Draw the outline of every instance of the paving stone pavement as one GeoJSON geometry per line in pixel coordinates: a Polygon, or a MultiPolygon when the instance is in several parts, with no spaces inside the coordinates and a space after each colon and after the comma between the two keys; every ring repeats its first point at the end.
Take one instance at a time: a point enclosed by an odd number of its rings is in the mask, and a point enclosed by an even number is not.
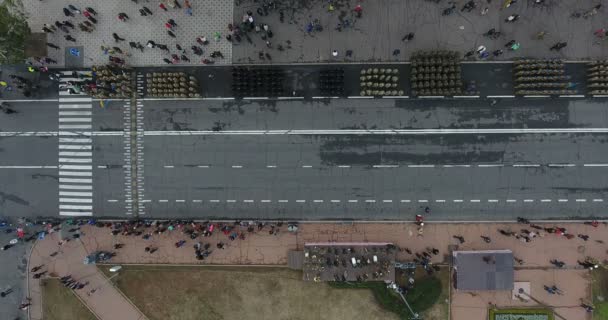
{"type": "Polygon", "coordinates": [[[364,0],[333,0],[335,11],[328,12],[328,0],[274,0],[278,8],[266,16],[260,16],[255,12],[261,3],[254,0],[242,0],[234,8],[234,20],[238,22],[247,10],[253,11],[257,23],[267,23],[273,32],[272,49],[267,49],[265,42],[258,35],[252,34],[253,45],[244,40],[233,47],[233,63],[271,63],[349,61],[385,61],[408,60],[411,53],[418,50],[450,49],[465,53],[483,44],[490,52],[502,48],[505,52],[499,59],[507,61],[519,56],[543,57],[559,57],[567,59],[581,59],[605,57],[608,53],[608,39],[595,44],[594,30],[607,27],[608,9],[603,7],[594,15],[588,18],[570,18],[571,12],[591,10],[600,1],[582,0],[546,0],[543,7],[534,6],[532,0],[520,0],[509,8],[500,9],[504,1],[476,0],[477,8],[471,12],[459,11],[468,0],[455,1],[457,8],[451,16],[442,16],[443,9],[449,7],[447,1],[415,0],[411,1],[395,0],[368,1],[364,0]],[[307,33],[306,24],[318,18],[324,31],[307,33]],[[504,34],[498,40],[491,40],[482,36],[492,27],[504,34]],[[503,45],[512,39],[521,43],[519,51],[509,52],[503,45]],[[549,51],[550,47],[559,41],[565,41],[569,44],[561,52],[549,51]],[[352,26],[339,31],[335,29],[340,20],[349,20],[352,26]],[[362,19],[355,18],[353,10],[358,3],[363,7],[362,19]],[[520,14],[520,20],[514,23],[505,23],[505,18],[512,14],[520,14]],[[416,35],[410,43],[402,42],[402,36],[412,31],[416,35]],[[262,50],[270,53],[272,60],[260,60],[257,53],[262,50]],[[535,35],[542,30],[549,32],[544,40],[534,40],[535,35]],[[285,12],[284,24],[279,21],[279,9],[285,12]],[[489,10],[486,15],[481,15],[481,9],[487,6],[489,10]],[[292,47],[281,52],[277,50],[279,43],[285,48],[292,47]],[[346,50],[353,50],[352,57],[345,57],[346,50]],[[334,49],[338,51],[338,57],[334,58],[331,53],[334,49]],[[392,55],[394,49],[400,49],[400,55],[392,55]]]}
{"type": "Polygon", "coordinates": [[[59,30],[47,37],[48,41],[60,46],[62,50],[49,49],[49,56],[58,61],[58,66],[63,66],[66,61],[65,47],[71,45],[84,47],[84,59],[83,63],[85,67],[107,63],[108,56],[102,54],[100,46],[118,46],[124,52],[132,55],[126,59],[129,66],[147,66],[164,65],[163,58],[171,58],[164,50],[145,48],[144,52],[129,49],[129,41],[140,42],[145,46],[148,40],[169,46],[171,53],[178,53],[174,44],[179,44],[189,52],[190,63],[179,63],[184,64],[200,65],[201,58],[208,58],[210,53],[217,50],[221,51],[225,58],[216,60],[216,64],[231,64],[232,46],[225,38],[225,31],[233,16],[233,5],[230,1],[216,0],[191,0],[194,16],[189,16],[185,13],[184,0],[179,0],[182,9],[168,7],[168,13],[159,8],[159,1],[140,1],[137,5],[133,1],[119,0],[106,0],[102,1],[82,0],[73,3],[63,0],[25,0],[24,6],[29,18],[30,27],[33,32],[40,32],[44,23],[52,24],[56,21],[70,20],[77,28],[69,33],[78,41],[74,43],[65,40],[63,32],[59,30]],[[81,10],[89,6],[99,14],[95,17],[98,21],[95,32],[89,33],[79,31],[77,24],[87,19],[81,14],[76,14],[75,18],[65,18],[62,9],[71,3],[81,10]],[[206,36],[210,43],[203,48],[204,54],[200,57],[193,54],[189,48],[193,45],[198,45],[195,39],[199,36],[206,36]],[[174,19],[178,25],[175,29],[176,38],[170,37],[164,24],[169,19],[174,19]],[[153,12],[153,16],[140,16],[139,10],[145,5],[153,12]],[[116,17],[120,11],[125,13],[131,18],[126,22],[122,22],[116,17]],[[127,40],[116,44],[111,36],[114,32],[127,40]],[[218,42],[212,39],[215,32],[222,32],[222,39],[218,42]]]}
{"type": "MultiPolygon", "coordinates": [[[[401,248],[408,248],[413,252],[420,252],[430,248],[437,248],[440,254],[432,256],[432,263],[446,263],[450,260],[448,246],[459,244],[452,236],[461,235],[465,236],[465,243],[457,245],[459,250],[511,249],[516,257],[524,261],[523,265],[516,265],[515,280],[531,282],[533,296],[547,304],[556,307],[556,311],[570,319],[588,319],[588,315],[579,307],[580,299],[589,300],[589,272],[578,267],[576,261],[589,256],[605,260],[608,240],[608,226],[603,224],[596,228],[578,223],[556,224],[572,235],[585,234],[590,236],[589,242],[576,238],[569,240],[562,236],[544,233],[529,243],[500,235],[498,228],[518,232],[523,228],[536,231],[525,224],[427,224],[422,235],[418,236],[417,226],[410,223],[312,224],[300,224],[298,233],[289,233],[282,227],[278,235],[268,235],[268,227],[259,232],[247,233],[245,240],[230,241],[226,235],[216,230],[211,237],[202,237],[192,240],[178,230],[168,231],[160,235],[154,234],[148,241],[136,236],[111,235],[108,228],[81,226],[82,242],[73,240],[59,248],[59,234],[55,233],[36,243],[30,264],[45,263],[50,272],[69,273],[81,276],[92,282],[88,287],[102,287],[90,297],[82,294],[87,291],[77,290],[77,294],[104,319],[134,319],[115,314],[123,307],[101,308],[103,301],[97,301],[107,294],[118,299],[113,288],[97,282],[95,267],[82,265],[82,259],[86,253],[98,250],[112,250],[113,245],[119,243],[125,244],[111,261],[111,265],[126,263],[141,264],[183,264],[286,265],[288,251],[302,248],[306,242],[392,242],[401,248]],[[196,260],[192,246],[198,241],[211,244],[212,254],[203,261],[196,260]],[[547,295],[541,287],[545,284],[558,286],[566,291],[566,295],[547,295]],[[549,259],[558,259],[566,262],[566,268],[558,270],[549,264],[549,259]],[[219,240],[227,244],[226,249],[217,249],[215,245],[219,240]],[[186,240],[186,244],[177,249],[173,244],[180,240],[186,240]],[[159,250],[152,254],[145,251],[144,247],[155,247],[159,250]],[[60,254],[55,258],[50,258],[49,253],[60,249],[60,254]],[[492,240],[489,244],[481,239],[480,235],[489,236],[492,240]]],[[[487,307],[489,302],[501,306],[528,306],[532,304],[511,299],[511,292],[459,292],[452,289],[452,319],[482,320],[487,318],[487,307]]],[[[32,303],[31,312],[35,313],[40,307],[40,301],[36,294],[36,282],[30,278],[32,303]]],[[[410,261],[414,257],[404,250],[397,253],[397,261],[410,261]]],[[[554,228],[555,224],[540,225],[554,228]]]]}

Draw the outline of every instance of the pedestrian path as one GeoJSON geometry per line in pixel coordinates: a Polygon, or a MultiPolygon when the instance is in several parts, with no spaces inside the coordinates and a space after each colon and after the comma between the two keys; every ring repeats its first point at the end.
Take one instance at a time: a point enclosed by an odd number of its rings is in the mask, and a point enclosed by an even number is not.
{"type": "MultiPolygon", "coordinates": [[[[59,277],[69,275],[78,282],[88,283],[83,289],[73,291],[100,320],[133,320],[148,319],[130,301],[117,290],[95,265],[85,265],[83,261],[84,257],[89,254],[81,241],[73,239],[59,247],[58,243],[62,238],[62,232],[57,232],[46,236],[44,240],[38,240],[33,248],[29,264],[29,268],[42,265],[47,274],[59,277]],[[49,256],[54,252],[58,252],[53,257],[49,256]]],[[[29,273],[29,294],[31,298],[30,319],[44,319],[42,304],[42,296],[41,279],[33,279],[33,273],[29,273]]]]}
{"type": "MultiPolygon", "coordinates": [[[[84,79],[74,76],[73,71],[63,71],[59,87],[59,123],[58,128],[59,146],[58,150],[59,188],[59,215],[64,216],[92,216],[93,212],[92,147],[92,99],[83,93],[71,91],[69,81],[80,81],[84,79]]],[[[91,75],[87,72],[77,71],[78,74],[90,79],[91,75]]]]}

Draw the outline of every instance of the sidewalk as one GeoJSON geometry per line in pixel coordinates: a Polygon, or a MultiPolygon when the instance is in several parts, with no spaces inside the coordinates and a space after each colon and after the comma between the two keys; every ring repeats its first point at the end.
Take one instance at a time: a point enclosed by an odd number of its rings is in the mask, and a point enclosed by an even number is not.
{"type": "MultiPolygon", "coordinates": [[[[29,264],[30,268],[44,264],[43,270],[47,270],[50,276],[60,277],[70,275],[76,280],[90,283],[82,289],[74,291],[85,303],[91,311],[101,319],[108,319],[115,320],[126,319],[131,320],[148,319],[136,308],[118,291],[112,286],[104,275],[99,271],[95,265],[84,265],[83,260],[88,252],[80,241],[73,240],[59,247],[58,244],[61,232],[48,235],[44,240],[40,240],[35,244],[29,264]],[[54,258],[49,255],[56,251],[60,251],[54,258]],[[92,289],[97,289],[92,295],[86,295],[92,289]]],[[[33,279],[33,273],[29,273],[29,293],[32,300],[30,308],[30,320],[43,320],[40,279],[33,279]]]]}
{"type": "MultiPolygon", "coordinates": [[[[153,236],[148,241],[136,236],[111,235],[110,229],[82,226],[84,248],[76,241],[70,241],[55,259],[48,258],[48,253],[57,250],[58,234],[51,235],[37,245],[30,266],[43,260],[49,268],[60,275],[71,274],[77,279],[87,278],[92,283],[86,288],[103,287],[89,298],[82,292],[76,291],[102,319],[117,319],[119,313],[123,319],[136,319],[137,313],[99,274],[94,267],[82,265],[82,259],[86,252],[101,250],[117,251],[117,255],[110,264],[193,264],[286,265],[288,251],[302,248],[305,243],[332,241],[340,242],[379,241],[393,242],[401,248],[407,248],[415,254],[433,246],[441,252],[432,258],[434,263],[449,263],[448,246],[459,244],[453,235],[463,235],[466,243],[456,246],[461,250],[507,249],[514,251],[514,256],[524,261],[523,265],[516,265],[515,281],[531,281],[532,296],[556,308],[557,312],[569,319],[586,319],[586,313],[579,307],[580,299],[589,300],[589,286],[588,272],[577,265],[577,261],[589,256],[604,260],[608,241],[607,227],[603,224],[596,228],[581,224],[559,224],[571,234],[586,234],[590,236],[588,242],[578,238],[569,240],[562,236],[547,234],[528,243],[500,235],[497,230],[501,228],[518,232],[522,229],[536,230],[521,224],[431,224],[424,227],[423,236],[418,236],[417,226],[412,224],[301,224],[297,233],[288,233],[284,225],[278,235],[268,235],[269,226],[252,234],[245,232],[247,239],[230,241],[227,236],[217,230],[211,237],[202,237],[192,240],[176,230],[153,236]],[[196,260],[192,246],[198,242],[210,244],[212,252],[208,258],[203,261],[196,260]],[[554,284],[566,290],[563,296],[547,295],[541,286],[554,284]],[[566,268],[558,270],[548,263],[550,259],[558,259],[566,262],[566,268]],[[144,247],[155,247],[159,250],[152,254],[145,251],[144,247]],[[181,248],[176,248],[174,244],[181,239],[187,241],[181,248]],[[216,244],[221,241],[227,244],[226,249],[217,249],[216,244]],[[480,235],[489,236],[493,242],[487,243],[481,240],[480,235]],[[125,246],[118,250],[112,250],[115,243],[121,243],[125,246]],[[120,312],[131,312],[135,318],[127,318],[120,312]],[[108,301],[116,302],[116,307],[107,308],[108,301]]],[[[460,292],[452,290],[452,320],[482,320],[486,315],[488,302],[500,306],[525,306],[531,304],[512,300],[510,292],[460,292]]],[[[397,254],[397,261],[410,261],[415,257],[404,250],[397,254]]],[[[40,301],[34,299],[33,304],[39,309],[40,301]]]]}
{"type": "MultiPolygon", "coordinates": [[[[51,58],[58,60],[60,66],[88,66],[107,62],[108,56],[101,54],[100,45],[117,46],[133,55],[126,60],[130,66],[147,66],[164,65],[163,58],[171,58],[169,54],[159,49],[146,48],[143,52],[129,48],[128,41],[141,42],[144,46],[148,40],[167,45],[172,53],[182,54],[175,49],[176,42],[188,51],[189,62],[178,62],[187,65],[200,65],[201,58],[208,58],[211,51],[220,50],[226,58],[215,60],[217,64],[246,63],[268,64],[277,63],[345,61],[407,61],[412,52],[419,50],[455,50],[464,53],[484,45],[490,52],[502,48],[505,52],[496,60],[511,60],[517,57],[558,58],[573,60],[601,58],[608,55],[608,41],[595,38],[593,31],[606,27],[607,8],[603,7],[588,17],[572,17],[573,13],[589,13],[598,2],[581,2],[577,0],[547,1],[541,6],[535,6],[532,1],[519,1],[508,8],[500,9],[505,1],[476,1],[477,7],[470,12],[460,10],[466,1],[458,2],[453,14],[444,17],[441,12],[449,6],[447,2],[386,0],[376,1],[346,0],[324,1],[320,0],[296,1],[292,0],[274,1],[276,8],[268,8],[268,14],[263,14],[262,1],[244,0],[231,1],[209,0],[204,2],[192,1],[193,17],[185,14],[185,0],[178,0],[183,9],[167,7],[167,12],[159,8],[159,1],[135,3],[131,1],[112,0],[102,1],[85,0],[75,4],[81,10],[88,5],[98,11],[96,29],[91,34],[75,29],[70,33],[77,42],[66,41],[61,30],[47,36],[48,41],[60,46],[60,50],[49,49],[51,58]],[[249,31],[240,41],[225,39],[229,32],[228,24],[239,25],[247,11],[251,11],[255,24],[267,24],[272,32],[272,37],[263,39],[264,32],[249,31]],[[211,44],[203,46],[204,56],[194,55],[190,49],[198,36],[206,36],[211,44]],[[175,38],[168,36],[164,23],[171,18],[176,19],[175,38]],[[503,35],[494,41],[482,35],[493,27],[503,35]],[[504,46],[510,39],[521,43],[521,48],[514,52],[507,50],[504,46]],[[83,56],[77,59],[70,56],[66,47],[82,48],[83,56]],[[567,47],[558,52],[548,49],[557,42],[567,42],[567,47]],[[153,12],[152,16],[140,16],[139,10],[145,5],[153,12]],[[116,45],[111,35],[115,32],[127,40],[116,45]],[[505,23],[505,19],[514,13],[521,17],[514,23],[505,23]],[[130,18],[127,22],[120,22],[117,17],[119,12],[125,12],[130,18]],[[323,31],[307,31],[309,23],[321,26],[323,31]],[[410,42],[402,42],[403,36],[411,32],[416,35],[410,42]],[[357,19],[354,9],[359,3],[362,7],[362,17],[357,19]],[[548,32],[544,39],[538,41],[534,36],[541,31],[548,32]],[[212,39],[217,31],[220,35],[220,41],[212,39]],[[338,50],[338,57],[332,57],[332,50],[338,50]],[[489,11],[484,15],[480,14],[486,6],[489,11]],[[345,54],[348,49],[353,51],[350,57],[345,54]],[[401,53],[393,55],[394,49],[399,49],[401,53]],[[279,13],[283,11],[283,23],[279,13]],[[333,11],[328,7],[333,2],[333,11]],[[263,57],[266,52],[271,58],[263,57]],[[343,24],[340,31],[337,24],[343,24]],[[266,40],[271,42],[267,48],[266,40]]],[[[42,24],[69,19],[76,25],[86,20],[80,13],[73,18],[66,18],[61,10],[71,2],[63,0],[24,1],[32,32],[41,32],[42,24]]]]}

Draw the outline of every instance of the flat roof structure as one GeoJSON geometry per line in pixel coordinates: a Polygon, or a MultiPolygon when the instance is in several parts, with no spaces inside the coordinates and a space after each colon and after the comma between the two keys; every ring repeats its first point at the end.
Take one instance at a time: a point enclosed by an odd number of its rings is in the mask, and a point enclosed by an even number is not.
{"type": "Polygon", "coordinates": [[[455,286],[457,290],[512,290],[514,287],[514,269],[513,271],[514,261],[512,251],[508,250],[485,250],[481,251],[453,251],[453,263],[455,271],[455,286]]]}

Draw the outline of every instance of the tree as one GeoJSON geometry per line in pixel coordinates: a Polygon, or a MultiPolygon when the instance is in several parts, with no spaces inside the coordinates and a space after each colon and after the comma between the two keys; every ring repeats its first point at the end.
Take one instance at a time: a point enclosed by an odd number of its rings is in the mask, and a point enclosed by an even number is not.
{"type": "Polygon", "coordinates": [[[0,64],[10,64],[21,63],[25,58],[25,42],[30,33],[31,32],[27,23],[25,14],[23,12],[21,4],[18,0],[0,0],[0,64]]]}

